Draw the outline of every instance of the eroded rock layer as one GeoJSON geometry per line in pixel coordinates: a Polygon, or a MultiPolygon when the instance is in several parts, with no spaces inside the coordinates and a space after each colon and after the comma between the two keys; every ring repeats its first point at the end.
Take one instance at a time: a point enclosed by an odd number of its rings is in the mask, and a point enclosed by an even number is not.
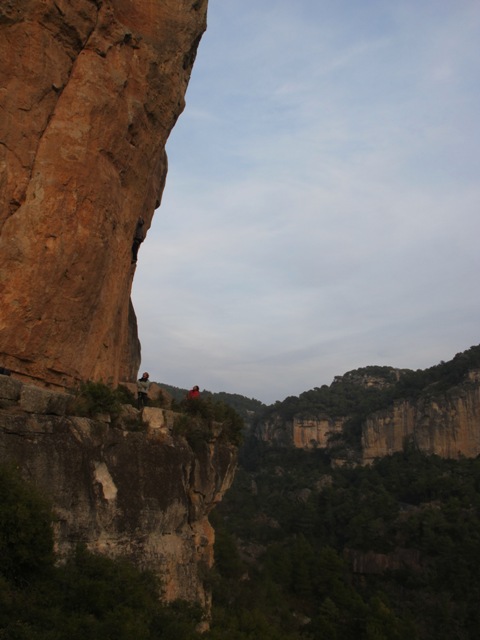
{"type": "Polygon", "coordinates": [[[139,361],[134,314],[129,304],[134,267],[131,263],[132,240],[138,218],[143,216],[148,230],[155,207],[159,206],[167,169],[165,142],[184,106],[184,97],[200,38],[205,28],[207,0],[5,0],[0,7],[0,362],[19,375],[66,387],[79,380],[98,379],[114,383],[134,378],[139,361]]]}

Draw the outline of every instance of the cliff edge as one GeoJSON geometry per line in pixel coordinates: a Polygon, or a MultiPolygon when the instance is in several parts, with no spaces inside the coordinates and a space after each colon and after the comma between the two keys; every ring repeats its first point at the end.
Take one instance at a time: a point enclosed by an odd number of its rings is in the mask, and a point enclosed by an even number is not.
{"type": "Polygon", "coordinates": [[[133,407],[127,407],[123,418],[114,425],[106,415],[93,419],[69,414],[72,396],[26,384],[0,374],[0,463],[17,466],[22,476],[49,498],[54,506],[56,551],[60,557],[69,555],[80,542],[90,550],[112,557],[128,558],[139,568],[152,570],[160,577],[164,600],[169,601],[180,599],[200,603],[207,613],[210,607],[210,590],[203,582],[213,563],[214,532],[208,520],[208,515],[232,483],[236,467],[237,449],[222,437],[221,424],[209,438],[198,439],[193,445],[175,431],[173,411],[151,407],[141,417],[133,407]],[[132,431],[132,413],[144,423],[132,431]]]}

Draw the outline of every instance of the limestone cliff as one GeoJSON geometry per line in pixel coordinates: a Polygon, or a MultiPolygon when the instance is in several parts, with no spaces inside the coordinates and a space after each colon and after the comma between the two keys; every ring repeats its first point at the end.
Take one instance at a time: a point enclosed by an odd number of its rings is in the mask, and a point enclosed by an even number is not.
{"type": "Polygon", "coordinates": [[[255,425],[254,432],[256,438],[263,442],[276,446],[294,446],[295,448],[310,449],[324,448],[328,447],[330,437],[334,434],[341,433],[346,418],[332,418],[322,415],[296,415],[287,420],[277,413],[268,418],[260,421],[255,425]]]}
{"type": "Polygon", "coordinates": [[[165,142],[184,106],[184,97],[201,35],[206,27],[207,0],[4,0],[0,6],[0,219],[0,364],[25,377],[60,386],[72,386],[76,380],[101,379],[115,383],[135,377],[139,361],[135,316],[129,304],[134,268],[131,264],[131,247],[138,217],[143,217],[148,230],[155,207],[159,207],[167,169],[165,142]]]}
{"type": "Polygon", "coordinates": [[[326,448],[329,446],[331,436],[335,434],[341,434],[345,423],[345,418],[312,417],[294,417],[293,422],[293,445],[297,448],[309,449],[326,448]]]}
{"type": "Polygon", "coordinates": [[[471,372],[469,380],[460,386],[450,390],[441,396],[421,398],[416,401],[397,401],[387,410],[374,413],[367,418],[362,431],[362,458],[364,463],[369,463],[374,459],[402,450],[408,441],[425,453],[438,455],[446,458],[475,457],[480,454],[480,386],[478,372],[471,372]]]}
{"type": "Polygon", "coordinates": [[[194,448],[172,430],[174,414],[167,410],[148,408],[142,416],[146,429],[135,431],[124,428],[137,411],[132,407],[114,427],[105,416],[95,420],[68,415],[69,395],[43,389],[0,375],[0,461],[17,464],[23,476],[51,498],[56,516],[55,532],[56,548],[61,557],[81,542],[90,549],[114,557],[121,556],[131,559],[137,566],[155,571],[161,578],[165,600],[183,599],[198,602],[208,610],[210,603],[209,589],[204,587],[205,569],[212,567],[214,534],[207,516],[232,482],[236,463],[236,449],[221,439],[221,428],[207,440],[197,442],[194,448]]]}
{"type": "MultiPolygon", "coordinates": [[[[335,464],[341,464],[348,460],[367,464],[380,457],[402,451],[406,444],[411,444],[428,454],[435,454],[446,458],[475,457],[480,454],[480,370],[470,370],[464,381],[442,393],[425,391],[416,399],[406,398],[394,401],[385,408],[371,413],[357,426],[361,431],[361,441],[355,447],[351,439],[344,437],[352,414],[330,416],[322,409],[316,413],[312,409],[295,412],[290,407],[285,415],[279,408],[256,425],[253,436],[269,445],[311,449],[323,449],[329,452],[335,464]]],[[[388,384],[371,376],[350,375],[336,378],[328,391],[335,391],[335,385],[345,380],[363,389],[386,389],[388,384]]],[[[362,398],[361,393],[357,400],[361,406],[362,398]]],[[[392,384],[395,379],[392,372],[392,384]]],[[[351,386],[346,390],[351,393],[351,386]]]]}

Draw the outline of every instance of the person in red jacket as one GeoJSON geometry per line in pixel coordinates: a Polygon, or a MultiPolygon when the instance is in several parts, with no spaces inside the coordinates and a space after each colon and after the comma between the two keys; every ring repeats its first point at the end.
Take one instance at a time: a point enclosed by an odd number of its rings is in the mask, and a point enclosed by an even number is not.
{"type": "Polygon", "coordinates": [[[187,397],[189,399],[195,399],[200,397],[199,387],[196,385],[188,392],[187,397]]]}

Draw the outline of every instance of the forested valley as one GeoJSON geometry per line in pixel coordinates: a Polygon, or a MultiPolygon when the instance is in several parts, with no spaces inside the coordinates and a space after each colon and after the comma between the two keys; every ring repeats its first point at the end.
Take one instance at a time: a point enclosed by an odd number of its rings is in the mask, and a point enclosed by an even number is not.
{"type": "MultiPolygon", "coordinates": [[[[480,460],[447,461],[411,450],[386,458],[367,468],[332,470],[321,452],[259,451],[255,461],[239,469],[235,483],[222,504],[211,515],[216,532],[215,567],[205,577],[213,589],[213,620],[204,639],[264,640],[442,639],[474,640],[480,627],[480,460]]],[[[157,599],[160,587],[149,573],[141,573],[125,563],[95,556],[80,548],[65,566],[57,566],[54,561],[48,505],[10,471],[3,471],[0,480],[0,638],[49,640],[67,638],[192,640],[201,636],[194,630],[202,615],[199,609],[181,602],[162,606],[157,599]]]]}
{"type": "MultiPolygon", "coordinates": [[[[331,470],[328,459],[320,452],[273,450],[258,451],[255,461],[243,465],[230,492],[213,516],[217,533],[214,596],[216,624],[239,640],[256,637],[275,640],[388,639],[472,639],[478,637],[480,582],[480,460],[446,461],[409,449],[384,459],[369,467],[331,470]]],[[[221,638],[213,629],[211,638],[221,638]]]]}
{"type": "MultiPolygon", "coordinates": [[[[452,460],[424,454],[407,441],[403,450],[367,466],[351,465],[335,468],[327,451],[280,447],[259,441],[251,428],[245,432],[234,485],[209,517],[216,532],[215,567],[204,571],[204,581],[212,588],[213,602],[210,630],[201,635],[196,630],[203,611],[182,601],[166,605],[160,603],[161,584],[147,572],[142,573],[126,563],[92,555],[81,546],[67,564],[59,565],[54,552],[52,530],[53,517],[49,504],[10,467],[0,471],[0,640],[74,640],[87,637],[103,640],[196,640],[371,640],[474,640],[480,628],[480,458],[452,460]]],[[[363,392],[351,380],[363,374],[392,377],[390,368],[366,368],[342,377],[332,384],[273,405],[275,412],[288,416],[301,411],[351,411],[354,426],[367,411],[395,398],[441,393],[462,381],[468,371],[480,365],[480,347],[476,347],[424,372],[405,371],[390,384],[363,392]]],[[[274,410],[256,401],[235,395],[236,411],[252,422],[274,410]]],[[[222,394],[222,400],[228,405],[230,394],[222,394]]]]}

